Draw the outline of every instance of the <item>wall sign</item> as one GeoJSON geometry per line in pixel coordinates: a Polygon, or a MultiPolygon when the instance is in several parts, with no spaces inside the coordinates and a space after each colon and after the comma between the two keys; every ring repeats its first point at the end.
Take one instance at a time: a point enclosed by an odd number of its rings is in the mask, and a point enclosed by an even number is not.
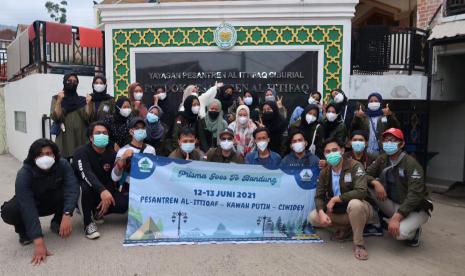
{"type": "Polygon", "coordinates": [[[228,49],[232,48],[235,44],[237,40],[237,33],[233,25],[227,23],[223,23],[217,27],[214,33],[214,38],[215,42],[219,48],[224,49],[228,49]]]}

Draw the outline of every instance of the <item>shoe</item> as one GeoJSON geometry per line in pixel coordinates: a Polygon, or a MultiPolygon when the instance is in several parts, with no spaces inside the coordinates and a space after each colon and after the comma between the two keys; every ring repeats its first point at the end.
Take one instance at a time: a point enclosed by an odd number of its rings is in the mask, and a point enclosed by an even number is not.
{"type": "Polygon", "coordinates": [[[85,228],[85,234],[88,239],[96,239],[100,237],[100,232],[99,234],[97,226],[94,222],[90,222],[85,228]]]}
{"type": "Polygon", "coordinates": [[[50,228],[51,232],[55,233],[55,234],[59,235],[60,227],[60,223],[57,222],[52,220],[51,223],[50,228]]]}
{"type": "Polygon", "coordinates": [[[369,224],[365,226],[363,233],[363,237],[378,236],[378,237],[383,236],[383,230],[381,226],[377,226],[373,224],[369,224]]]}
{"type": "Polygon", "coordinates": [[[414,238],[410,240],[406,240],[406,244],[411,247],[418,247],[420,244],[420,238],[422,230],[421,227],[416,230],[414,238]]]}
{"type": "Polygon", "coordinates": [[[28,237],[26,233],[19,233],[19,243],[24,246],[32,243],[33,241],[28,237]]]}
{"type": "Polygon", "coordinates": [[[104,223],[104,216],[99,216],[98,213],[94,213],[93,218],[93,220],[95,223],[100,225],[104,223]]]}

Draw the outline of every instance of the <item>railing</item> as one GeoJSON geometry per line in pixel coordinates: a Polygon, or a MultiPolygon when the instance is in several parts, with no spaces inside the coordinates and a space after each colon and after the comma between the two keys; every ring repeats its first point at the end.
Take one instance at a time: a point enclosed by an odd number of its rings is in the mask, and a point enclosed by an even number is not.
{"type": "Polygon", "coordinates": [[[0,82],[5,82],[7,79],[7,55],[6,48],[0,48],[0,82]]]}
{"type": "Polygon", "coordinates": [[[389,28],[382,26],[367,26],[369,27],[354,28],[352,34],[351,73],[380,75],[389,71],[401,71],[410,74],[414,71],[426,72],[427,65],[427,53],[428,49],[427,42],[427,32],[423,30],[415,28],[389,28]]]}
{"type": "Polygon", "coordinates": [[[447,16],[451,16],[465,13],[465,0],[448,0],[446,1],[445,14],[447,16]]]}
{"type": "MultiPolygon", "coordinates": [[[[20,78],[32,71],[37,71],[41,73],[52,73],[61,74],[73,71],[81,75],[95,75],[96,72],[104,73],[105,67],[105,47],[99,48],[93,48],[81,47],[79,33],[79,27],[72,26],[72,39],[70,44],[51,42],[47,41],[47,24],[43,21],[34,21],[33,28],[34,39],[27,41],[27,34],[23,33],[24,38],[18,37],[8,48],[9,53],[12,46],[11,52],[15,54],[10,57],[10,65],[14,63],[8,72],[8,80],[20,78]]],[[[105,36],[102,31],[102,38],[105,36]]]]}

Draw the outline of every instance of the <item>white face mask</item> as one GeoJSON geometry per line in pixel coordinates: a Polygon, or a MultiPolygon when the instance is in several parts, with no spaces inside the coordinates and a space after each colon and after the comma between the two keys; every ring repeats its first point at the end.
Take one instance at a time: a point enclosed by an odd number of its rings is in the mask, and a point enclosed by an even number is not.
{"type": "Polygon", "coordinates": [[[334,98],[334,100],[336,103],[340,103],[344,101],[344,97],[342,93],[338,93],[334,98]]]}
{"type": "Polygon", "coordinates": [[[268,143],[268,141],[261,141],[256,143],[258,148],[261,151],[265,151],[263,150],[267,149],[268,143]]]}
{"type": "Polygon", "coordinates": [[[244,97],[244,103],[249,106],[253,103],[253,98],[251,97],[244,97]]]}
{"type": "Polygon", "coordinates": [[[164,92],[165,93],[161,93],[157,94],[158,99],[160,100],[164,100],[167,96],[168,95],[164,92]]]}
{"type": "Polygon", "coordinates": [[[300,153],[304,151],[305,149],[305,142],[296,142],[291,145],[292,149],[297,153],[300,153]]]}
{"type": "Polygon", "coordinates": [[[106,85],[104,84],[93,84],[93,90],[94,88],[95,92],[100,93],[105,91],[106,87],[106,85]]]}
{"type": "Polygon", "coordinates": [[[181,146],[181,150],[186,153],[191,153],[195,148],[195,143],[182,143],[181,146]]]}
{"type": "Polygon", "coordinates": [[[120,112],[121,116],[126,117],[128,117],[131,113],[132,112],[131,108],[120,108],[120,112]]]}
{"type": "Polygon", "coordinates": [[[371,111],[375,111],[379,110],[381,104],[379,103],[381,102],[370,102],[369,104],[368,102],[368,107],[371,111]]]}
{"type": "Polygon", "coordinates": [[[231,150],[233,147],[233,141],[231,140],[221,140],[220,143],[221,148],[224,150],[231,150]]]}
{"type": "Polygon", "coordinates": [[[327,118],[329,122],[334,122],[336,119],[338,115],[336,113],[332,112],[327,112],[326,114],[326,118],[327,118]]]}
{"type": "Polygon", "coordinates": [[[196,115],[198,114],[200,110],[200,106],[193,106],[191,109],[192,113],[196,115]]]}
{"type": "Polygon", "coordinates": [[[316,121],[316,117],[315,116],[310,114],[306,114],[306,117],[305,118],[308,124],[311,124],[316,121]]]}
{"type": "Polygon", "coordinates": [[[316,100],[312,97],[311,96],[308,100],[308,104],[316,104],[319,102],[316,100]]]}
{"type": "Polygon", "coordinates": [[[140,101],[142,99],[143,95],[143,93],[141,92],[137,92],[139,93],[134,93],[134,98],[136,101],[140,101]]]}
{"type": "Polygon", "coordinates": [[[249,120],[247,116],[239,116],[238,121],[240,125],[245,125],[248,121],[249,120]]]}
{"type": "Polygon", "coordinates": [[[265,101],[275,101],[275,97],[273,96],[265,96],[265,101]]]}
{"type": "Polygon", "coordinates": [[[43,170],[47,170],[51,168],[55,162],[55,160],[53,157],[47,156],[41,156],[43,157],[38,157],[35,161],[36,165],[41,169],[43,170]]]}

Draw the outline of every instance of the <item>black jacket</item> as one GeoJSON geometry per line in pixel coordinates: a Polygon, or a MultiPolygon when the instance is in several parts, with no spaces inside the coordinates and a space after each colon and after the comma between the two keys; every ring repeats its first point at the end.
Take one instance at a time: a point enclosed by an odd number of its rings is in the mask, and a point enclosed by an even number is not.
{"type": "Polygon", "coordinates": [[[72,212],[75,208],[79,195],[79,187],[77,181],[70,164],[66,160],[62,158],[51,167],[50,171],[43,171],[36,166],[24,163],[22,168],[18,171],[15,184],[15,195],[18,201],[22,217],[28,237],[33,240],[39,237],[43,236],[39,218],[39,213],[38,208],[41,202],[48,202],[51,194],[58,193],[62,193],[64,201],[63,212],[72,212]]]}
{"type": "Polygon", "coordinates": [[[73,155],[75,160],[73,163],[74,170],[79,180],[84,182],[100,194],[100,193],[106,189],[112,191],[114,188],[113,181],[111,177],[111,173],[114,163],[115,163],[116,153],[111,146],[107,147],[105,151],[101,154],[95,152],[90,143],[78,147],[73,155]]]}

